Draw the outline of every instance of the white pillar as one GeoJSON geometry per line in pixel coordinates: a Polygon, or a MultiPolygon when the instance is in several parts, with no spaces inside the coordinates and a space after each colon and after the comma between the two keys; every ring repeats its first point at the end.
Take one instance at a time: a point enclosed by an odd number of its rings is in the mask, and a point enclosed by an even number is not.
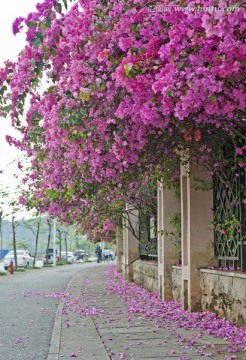
{"type": "Polygon", "coordinates": [[[162,300],[167,300],[172,298],[172,266],[177,264],[179,259],[179,254],[177,248],[174,247],[174,243],[175,239],[169,234],[175,231],[170,223],[170,216],[175,213],[180,213],[180,198],[175,194],[175,190],[166,189],[161,186],[158,189],[157,203],[158,207],[158,219],[157,223],[158,229],[158,278],[159,294],[162,300]]]}
{"type": "Polygon", "coordinates": [[[134,207],[130,205],[126,205],[126,211],[128,212],[128,216],[124,218],[123,225],[123,248],[124,256],[123,254],[124,268],[124,274],[127,281],[129,282],[133,281],[133,263],[139,256],[139,242],[138,240],[130,229],[132,228],[138,235],[139,220],[138,215],[138,211],[134,207]]]}
{"type": "Polygon", "coordinates": [[[56,218],[54,218],[53,221],[53,266],[56,266],[56,218]]]}
{"type": "Polygon", "coordinates": [[[117,231],[116,236],[116,240],[117,258],[117,271],[121,273],[122,271],[123,252],[123,234],[120,233],[120,231],[117,231]]]}
{"type": "Polygon", "coordinates": [[[181,192],[182,248],[182,303],[184,310],[195,311],[199,311],[201,308],[200,269],[208,266],[213,259],[213,233],[210,222],[210,212],[213,206],[213,197],[212,188],[207,190],[199,189],[199,186],[206,184],[212,186],[211,179],[208,171],[188,161],[187,165],[181,165],[181,192]],[[202,180],[198,183],[196,179],[202,180]]]}

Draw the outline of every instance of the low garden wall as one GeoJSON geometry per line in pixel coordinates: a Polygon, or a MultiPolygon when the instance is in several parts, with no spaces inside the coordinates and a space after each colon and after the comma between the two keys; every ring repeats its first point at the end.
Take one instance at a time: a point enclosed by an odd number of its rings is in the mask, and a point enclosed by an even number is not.
{"type": "Polygon", "coordinates": [[[148,261],[147,261],[138,260],[133,263],[133,279],[135,283],[152,292],[158,292],[158,267],[157,263],[155,263],[148,261]]]}
{"type": "Polygon", "coordinates": [[[229,271],[222,271],[206,269],[200,269],[201,278],[200,283],[202,294],[202,299],[201,303],[203,311],[211,311],[216,313],[220,317],[237,324],[237,325],[246,327],[246,274],[229,271]]]}
{"type": "MultiPolygon", "coordinates": [[[[246,274],[230,271],[222,271],[207,269],[200,269],[200,284],[202,297],[201,300],[202,311],[210,311],[215,313],[220,317],[232,322],[240,326],[246,327],[246,274]]],[[[172,273],[172,295],[174,300],[181,301],[182,293],[182,268],[177,266],[173,266],[172,273]]]]}
{"type": "Polygon", "coordinates": [[[182,293],[182,270],[181,266],[173,266],[172,269],[172,293],[173,299],[177,301],[181,301],[182,293]]]}
{"type": "MultiPolygon", "coordinates": [[[[201,269],[200,272],[201,302],[202,310],[216,313],[218,317],[223,318],[238,325],[239,326],[246,327],[246,274],[232,271],[223,271],[208,269],[201,269]]],[[[138,260],[133,263],[134,282],[146,289],[152,292],[158,292],[158,267],[157,263],[138,260]]],[[[176,266],[172,266],[172,293],[173,299],[180,302],[182,297],[182,267],[176,266]]]]}

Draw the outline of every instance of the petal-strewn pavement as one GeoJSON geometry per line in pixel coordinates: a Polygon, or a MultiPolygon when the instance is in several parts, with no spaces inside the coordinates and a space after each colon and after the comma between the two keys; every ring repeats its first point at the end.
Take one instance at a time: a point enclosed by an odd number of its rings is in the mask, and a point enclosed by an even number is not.
{"type": "Polygon", "coordinates": [[[90,268],[86,268],[70,282],[67,288],[65,297],[61,299],[59,304],[49,352],[48,360],[54,360],[70,358],[76,358],[80,360],[114,360],[118,359],[137,360],[153,360],[157,359],[174,360],[184,360],[193,359],[198,360],[208,358],[219,360],[246,359],[246,329],[239,328],[223,320],[217,319],[213,313],[195,313],[191,314],[183,311],[178,303],[173,301],[164,302],[158,299],[157,295],[149,292],[134,284],[129,284],[123,279],[122,275],[116,272],[116,266],[111,264],[96,264],[90,268]]]}

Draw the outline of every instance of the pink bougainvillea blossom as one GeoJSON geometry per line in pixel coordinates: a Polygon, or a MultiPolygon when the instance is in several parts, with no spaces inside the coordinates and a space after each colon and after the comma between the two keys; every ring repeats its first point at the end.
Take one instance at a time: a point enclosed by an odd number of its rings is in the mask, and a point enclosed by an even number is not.
{"type": "MultiPolygon", "coordinates": [[[[26,45],[15,63],[8,60],[0,71],[0,114],[6,118],[9,114],[13,126],[19,130],[22,136],[21,140],[8,136],[6,140],[26,153],[30,160],[25,178],[25,187],[20,202],[30,208],[35,206],[39,211],[58,217],[61,222],[78,222],[92,240],[99,236],[109,240],[116,231],[118,217],[111,216],[111,204],[118,206],[138,198],[138,189],[153,175],[160,179],[164,178],[172,182],[179,176],[179,151],[188,149],[195,160],[205,166],[213,175],[218,169],[217,162],[221,168],[225,144],[233,147],[231,159],[236,176],[240,176],[238,168],[243,169],[245,148],[243,144],[244,134],[244,114],[246,99],[243,75],[245,71],[245,21],[243,8],[238,6],[238,11],[184,11],[185,7],[198,5],[192,0],[176,1],[174,11],[150,11],[149,0],[133,0],[130,5],[119,0],[111,2],[72,0],[68,10],[65,1],[43,0],[36,5],[36,11],[31,13],[26,18],[18,17],[13,24],[13,34],[26,31],[26,45]]],[[[219,9],[230,7],[231,1],[200,0],[199,8],[215,7],[219,9]]],[[[165,5],[173,7],[173,1],[166,0],[165,5]]]]}

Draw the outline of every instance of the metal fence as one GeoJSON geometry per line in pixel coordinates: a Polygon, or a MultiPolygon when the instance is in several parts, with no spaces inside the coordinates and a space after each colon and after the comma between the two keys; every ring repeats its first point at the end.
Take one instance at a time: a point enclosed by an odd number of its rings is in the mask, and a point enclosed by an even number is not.
{"type": "Polygon", "coordinates": [[[246,271],[246,246],[245,225],[246,221],[245,204],[245,198],[246,180],[245,171],[241,169],[237,174],[228,171],[226,180],[217,175],[213,177],[214,212],[214,246],[215,256],[218,260],[219,267],[231,267],[235,270],[241,270],[246,271]]]}
{"type": "Polygon", "coordinates": [[[140,258],[144,260],[150,260],[157,261],[158,259],[157,237],[157,227],[156,220],[148,215],[141,212],[139,212],[139,250],[140,258]]]}

